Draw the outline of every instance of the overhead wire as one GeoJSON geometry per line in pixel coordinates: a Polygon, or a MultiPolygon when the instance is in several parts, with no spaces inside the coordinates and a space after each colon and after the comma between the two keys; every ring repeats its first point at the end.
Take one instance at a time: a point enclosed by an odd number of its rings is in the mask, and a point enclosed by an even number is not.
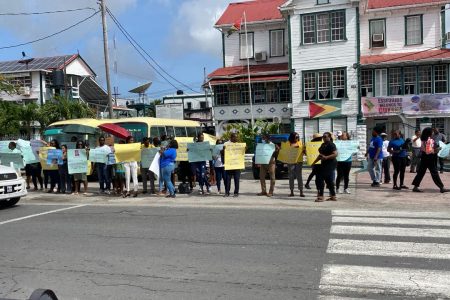
{"type": "Polygon", "coordinates": [[[54,33],[37,39],[31,41],[13,45],[0,47],[0,50],[14,48],[31,44],[42,41],[55,36],[71,29],[87,21],[92,18],[100,12],[101,11],[97,10],[93,14],[82,20],[72,25],[54,33]]]}
{"type": "Polygon", "coordinates": [[[177,79],[170,74],[142,47],[131,35],[123,26],[114,15],[108,7],[107,6],[107,11],[110,16],[122,32],[123,33],[127,35],[135,44],[138,48],[142,50],[159,69],[169,77],[176,82],[186,88],[194,92],[195,93],[200,93],[199,91],[195,90],[177,79]]]}
{"type": "Polygon", "coordinates": [[[23,16],[34,15],[53,14],[60,13],[73,12],[87,10],[91,10],[95,11],[95,9],[91,7],[85,7],[83,8],[70,9],[62,10],[49,11],[35,12],[28,12],[10,13],[12,12],[6,13],[0,13],[0,16],[23,16]]]}

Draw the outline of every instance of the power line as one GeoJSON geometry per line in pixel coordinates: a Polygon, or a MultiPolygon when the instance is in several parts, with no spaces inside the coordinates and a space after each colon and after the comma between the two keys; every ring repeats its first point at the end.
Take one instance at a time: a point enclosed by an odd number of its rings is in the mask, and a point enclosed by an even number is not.
{"type": "Polygon", "coordinates": [[[49,38],[53,37],[57,35],[73,28],[87,21],[92,18],[97,14],[100,12],[98,11],[97,11],[88,17],[74,24],[59,31],[49,35],[39,38],[35,40],[19,44],[7,46],[0,47],[0,50],[5,49],[13,48],[22,46],[35,43],[49,38]]]}
{"type": "Polygon", "coordinates": [[[95,9],[90,7],[86,7],[84,8],[71,9],[63,10],[48,11],[36,12],[29,12],[9,13],[0,13],[0,16],[21,16],[36,15],[51,14],[62,13],[80,11],[87,10],[91,10],[95,11],[95,9]]]}
{"type": "Polygon", "coordinates": [[[200,93],[200,92],[193,89],[187,85],[182,82],[178,80],[166,71],[149,53],[134,39],[131,35],[121,24],[118,20],[113,14],[110,10],[111,9],[107,8],[108,13],[119,28],[119,29],[123,30],[136,45],[150,58],[159,69],[169,77],[186,88],[194,92],[195,93],[200,93]]]}

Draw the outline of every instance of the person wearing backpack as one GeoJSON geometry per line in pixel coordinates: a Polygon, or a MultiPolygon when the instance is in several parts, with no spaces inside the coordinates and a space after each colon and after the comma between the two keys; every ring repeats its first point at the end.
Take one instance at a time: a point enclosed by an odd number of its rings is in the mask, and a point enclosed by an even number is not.
{"type": "Polygon", "coordinates": [[[435,142],[433,138],[433,130],[427,126],[422,132],[421,139],[422,143],[421,150],[421,162],[417,171],[417,173],[412,183],[414,187],[412,192],[422,192],[424,191],[419,189],[420,184],[428,168],[434,182],[439,188],[441,193],[445,193],[450,191],[449,189],[445,189],[443,184],[440,178],[436,163],[439,146],[435,142]]]}

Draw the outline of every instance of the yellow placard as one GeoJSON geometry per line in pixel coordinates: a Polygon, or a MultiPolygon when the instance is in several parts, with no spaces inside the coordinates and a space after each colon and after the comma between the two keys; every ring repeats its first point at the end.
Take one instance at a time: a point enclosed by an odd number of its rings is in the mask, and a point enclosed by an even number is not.
{"type": "Polygon", "coordinates": [[[92,175],[92,170],[93,172],[92,168],[92,165],[91,161],[87,160],[87,174],[88,176],[92,175]]]}
{"type": "Polygon", "coordinates": [[[130,144],[116,144],[114,145],[116,161],[117,163],[128,162],[133,162],[133,161],[137,162],[141,161],[141,144],[139,143],[134,143],[130,144]]]}
{"type": "Polygon", "coordinates": [[[58,165],[56,164],[49,165],[47,164],[47,160],[48,150],[52,149],[56,149],[53,147],[41,147],[39,150],[39,158],[41,166],[43,170],[58,170],[58,165]]]}
{"type": "Polygon", "coordinates": [[[178,146],[177,153],[176,161],[188,161],[187,144],[193,142],[193,138],[191,137],[177,137],[176,140],[178,142],[178,146]]]}
{"type": "MultiPolygon", "coordinates": [[[[319,149],[322,144],[322,142],[307,142],[306,145],[307,163],[307,164],[311,166],[314,161],[315,161],[319,154],[319,149]]],[[[320,164],[320,160],[319,162],[316,164],[320,164]]]]}
{"type": "Polygon", "coordinates": [[[245,169],[245,154],[246,144],[244,143],[229,143],[225,145],[225,170],[238,170],[245,169]]]}
{"type": "Polygon", "coordinates": [[[301,155],[303,151],[303,146],[301,142],[298,142],[298,147],[295,147],[291,146],[289,141],[288,141],[281,143],[281,147],[278,156],[277,160],[281,161],[281,162],[289,164],[295,164],[303,161],[303,156],[301,155]]]}

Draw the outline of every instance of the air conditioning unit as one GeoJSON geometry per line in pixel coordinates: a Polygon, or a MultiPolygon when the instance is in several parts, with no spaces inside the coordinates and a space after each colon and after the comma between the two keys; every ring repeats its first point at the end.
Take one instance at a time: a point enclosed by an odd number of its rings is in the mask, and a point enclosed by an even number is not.
{"type": "Polygon", "coordinates": [[[450,32],[447,32],[446,35],[446,41],[449,42],[450,42],[450,32]]]}
{"type": "Polygon", "coordinates": [[[19,90],[19,94],[23,96],[30,96],[30,87],[20,87],[19,90]]]}
{"type": "Polygon", "coordinates": [[[372,37],[372,41],[375,42],[380,42],[384,41],[384,34],[373,34],[372,37]]]}
{"type": "Polygon", "coordinates": [[[259,62],[260,61],[266,61],[267,59],[267,52],[263,51],[261,52],[256,52],[255,55],[255,61],[259,62]]]}

